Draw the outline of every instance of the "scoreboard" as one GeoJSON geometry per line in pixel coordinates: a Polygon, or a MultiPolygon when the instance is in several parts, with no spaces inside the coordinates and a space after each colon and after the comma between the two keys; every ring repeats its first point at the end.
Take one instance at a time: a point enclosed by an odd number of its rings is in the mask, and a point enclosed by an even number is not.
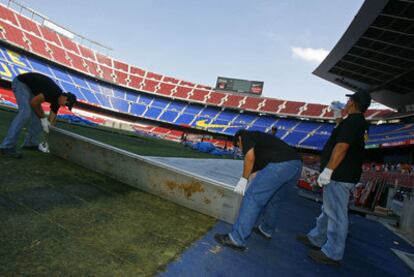
{"type": "Polygon", "coordinates": [[[261,95],[263,90],[264,82],[260,81],[254,81],[238,79],[223,77],[218,77],[217,80],[216,86],[215,90],[221,90],[241,93],[245,93],[257,95],[261,95]]]}

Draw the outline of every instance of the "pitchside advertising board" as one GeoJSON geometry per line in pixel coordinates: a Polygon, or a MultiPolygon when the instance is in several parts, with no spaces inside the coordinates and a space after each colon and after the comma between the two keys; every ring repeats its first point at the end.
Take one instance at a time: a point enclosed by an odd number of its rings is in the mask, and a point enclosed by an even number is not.
{"type": "Polygon", "coordinates": [[[218,77],[217,80],[216,86],[216,90],[230,91],[233,92],[242,93],[246,93],[256,95],[260,95],[262,94],[264,82],[260,81],[254,81],[238,79],[223,77],[218,77]]]}

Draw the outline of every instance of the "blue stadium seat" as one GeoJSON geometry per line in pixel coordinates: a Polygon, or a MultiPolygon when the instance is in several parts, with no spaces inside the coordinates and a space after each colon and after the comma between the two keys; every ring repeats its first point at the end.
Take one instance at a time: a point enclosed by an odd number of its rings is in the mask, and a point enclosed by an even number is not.
{"type": "Polygon", "coordinates": [[[100,103],[96,97],[94,93],[93,93],[89,90],[88,89],[80,88],[80,89],[82,93],[86,98],[86,99],[88,102],[96,105],[100,105],[100,103]]]}
{"type": "Polygon", "coordinates": [[[143,116],[147,118],[155,119],[159,116],[162,111],[162,109],[158,108],[150,107],[147,111],[143,116]]]}
{"type": "Polygon", "coordinates": [[[85,98],[77,87],[74,87],[76,86],[72,84],[74,83],[60,82],[61,85],[63,90],[67,92],[70,92],[76,95],[77,98],[81,100],[88,101],[88,99],[85,99],[85,98]]]}
{"type": "Polygon", "coordinates": [[[145,111],[146,110],[146,106],[144,105],[133,103],[131,109],[131,113],[137,116],[141,116],[145,111]]]}
{"type": "Polygon", "coordinates": [[[128,102],[122,99],[120,99],[112,97],[111,99],[112,105],[113,103],[113,108],[114,108],[124,113],[127,113],[128,111],[129,106],[128,102]]]}
{"type": "Polygon", "coordinates": [[[52,70],[54,74],[56,77],[57,78],[64,81],[68,82],[73,83],[72,79],[70,78],[68,73],[67,72],[60,69],[56,67],[52,68],[52,70]]]}
{"type": "Polygon", "coordinates": [[[112,105],[110,104],[109,97],[99,93],[95,93],[95,95],[101,105],[109,108],[112,108],[112,105]]]}
{"type": "Polygon", "coordinates": [[[198,105],[188,104],[186,108],[185,108],[183,112],[187,114],[190,114],[195,115],[199,113],[203,108],[203,106],[198,105]]]}
{"type": "Polygon", "coordinates": [[[189,125],[194,118],[194,115],[188,114],[183,114],[179,116],[175,122],[178,125],[189,125]]]}
{"type": "Polygon", "coordinates": [[[119,89],[115,87],[113,87],[113,89],[114,97],[122,99],[125,99],[126,92],[123,90],[119,89]]]}
{"type": "Polygon", "coordinates": [[[54,79],[55,79],[53,76],[51,71],[49,65],[45,65],[45,64],[34,59],[30,59],[30,65],[31,63],[33,70],[46,75],[54,79]]]}
{"type": "Polygon", "coordinates": [[[159,119],[166,122],[174,123],[174,119],[176,118],[178,114],[177,112],[169,111],[165,111],[160,117],[159,119]]]}
{"type": "Polygon", "coordinates": [[[77,85],[84,88],[89,89],[88,85],[87,84],[87,83],[84,78],[77,74],[71,74],[71,76],[76,85],[77,85]]]}

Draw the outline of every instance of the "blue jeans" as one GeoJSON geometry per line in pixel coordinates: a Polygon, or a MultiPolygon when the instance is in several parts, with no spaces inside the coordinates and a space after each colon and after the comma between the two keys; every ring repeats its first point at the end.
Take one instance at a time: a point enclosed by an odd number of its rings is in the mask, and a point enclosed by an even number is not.
{"type": "Polygon", "coordinates": [[[283,193],[288,191],[296,185],[301,173],[302,166],[302,162],[298,160],[293,160],[279,163],[271,163],[258,172],[245,193],[238,217],[229,236],[234,243],[241,246],[244,245],[246,240],[251,233],[253,228],[262,212],[263,212],[262,222],[260,226],[263,231],[270,235],[276,227],[277,218],[276,215],[281,199],[283,193]]]}
{"type": "Polygon", "coordinates": [[[325,255],[334,260],[342,260],[345,248],[345,246],[348,230],[348,206],[350,191],[355,185],[354,183],[339,182],[331,180],[331,181],[328,185],[324,186],[323,193],[323,199],[322,212],[316,221],[316,227],[310,231],[307,235],[310,241],[315,245],[321,247],[325,255]]]}
{"type": "Polygon", "coordinates": [[[24,144],[26,146],[38,146],[38,136],[41,130],[41,125],[40,120],[31,107],[30,103],[33,97],[30,88],[25,84],[21,82],[16,78],[12,81],[12,89],[16,99],[18,107],[18,112],[16,116],[11,123],[6,136],[0,146],[1,149],[15,150],[18,139],[22,129],[30,120],[30,124],[28,129],[28,133],[25,139],[24,144]]]}

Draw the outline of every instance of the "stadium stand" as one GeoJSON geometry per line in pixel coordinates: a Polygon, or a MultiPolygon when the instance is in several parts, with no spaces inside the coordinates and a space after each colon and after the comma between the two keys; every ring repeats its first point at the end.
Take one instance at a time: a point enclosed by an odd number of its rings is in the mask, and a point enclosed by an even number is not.
{"type": "MultiPolygon", "coordinates": [[[[171,124],[171,129],[163,128],[153,129],[149,133],[165,134],[162,137],[171,138],[179,136],[179,132],[169,136],[174,130],[174,125],[196,128],[219,134],[233,135],[236,130],[242,128],[267,132],[275,125],[278,129],[277,135],[291,145],[298,147],[321,150],[333,127],[332,123],[278,117],[278,115],[291,115],[311,118],[326,119],[332,117],[332,112],[324,105],[275,99],[238,95],[215,91],[208,87],[146,71],[103,55],[76,43],[0,5],[0,12],[3,16],[0,20],[1,39],[8,44],[20,47],[16,50],[7,45],[0,46],[0,61],[3,71],[0,72],[2,79],[9,80],[20,73],[30,71],[40,72],[53,78],[65,90],[75,93],[80,101],[86,104],[143,118],[171,124]],[[36,54],[39,58],[25,54],[26,51],[36,54]]],[[[371,126],[368,144],[381,145],[389,143],[400,143],[412,140],[414,132],[412,124],[388,124],[371,126]]],[[[15,104],[14,96],[9,90],[1,89],[0,95],[3,102],[15,104]]],[[[366,115],[369,119],[389,114],[389,110],[369,110],[366,115]]]]}
{"type": "MultiPolygon", "coordinates": [[[[211,87],[197,84],[147,71],[114,60],[110,57],[88,48],[71,40],[63,35],[58,34],[37,22],[2,5],[0,22],[1,38],[16,46],[58,63],[94,77],[116,84],[155,94],[160,94],[176,98],[187,99],[212,105],[243,109],[251,111],[294,116],[304,116],[316,118],[332,118],[332,114],[325,112],[328,107],[324,105],[291,101],[276,100],[269,98],[259,98],[252,96],[241,96],[223,92],[215,92],[211,87]],[[175,88],[171,88],[167,83],[180,84],[175,88]],[[137,75],[143,77],[137,79],[137,75]],[[117,70],[122,68],[123,72],[117,70]],[[130,72],[127,71],[130,66],[130,72]]],[[[384,111],[372,110],[369,115],[371,119],[380,117],[384,111]]]]}

